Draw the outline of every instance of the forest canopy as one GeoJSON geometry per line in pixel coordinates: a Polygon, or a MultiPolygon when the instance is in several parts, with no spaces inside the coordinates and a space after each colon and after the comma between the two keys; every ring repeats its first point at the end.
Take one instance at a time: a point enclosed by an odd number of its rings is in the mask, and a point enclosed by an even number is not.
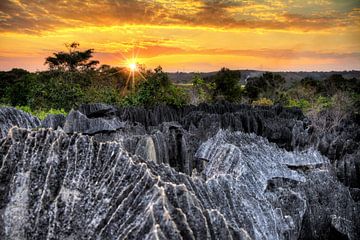
{"type": "Polygon", "coordinates": [[[13,106],[33,112],[56,111],[64,113],[84,103],[93,103],[100,102],[120,106],[140,106],[149,107],[159,104],[167,104],[177,107],[192,103],[226,101],[256,105],[268,105],[279,104],[290,107],[298,107],[306,113],[315,115],[330,109],[338,112],[359,116],[359,105],[360,79],[346,79],[341,75],[335,74],[325,79],[315,79],[307,77],[286,87],[286,79],[278,74],[267,72],[258,77],[248,78],[245,84],[240,84],[241,72],[223,68],[214,75],[202,78],[200,74],[195,74],[191,86],[185,86],[174,84],[160,66],[153,70],[147,69],[143,66],[138,66],[134,72],[127,67],[114,67],[107,65],[100,65],[99,61],[93,59],[94,49],[80,50],[80,43],[66,44],[67,51],[60,51],[44,59],[49,70],[31,73],[23,69],[15,69],[5,72],[0,72],[0,104],[13,106]]]}

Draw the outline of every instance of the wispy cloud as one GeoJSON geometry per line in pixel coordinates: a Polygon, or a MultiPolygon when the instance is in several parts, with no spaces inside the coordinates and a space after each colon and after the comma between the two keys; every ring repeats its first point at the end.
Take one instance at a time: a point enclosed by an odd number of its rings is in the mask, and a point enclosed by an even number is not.
{"type": "Polygon", "coordinates": [[[259,65],[273,69],[289,66],[293,69],[315,69],[319,66],[326,68],[360,69],[360,1],[356,0],[227,0],[99,0],[95,1],[85,0],[0,0],[0,69],[23,66],[32,69],[42,69],[44,58],[54,52],[64,50],[64,42],[79,41],[82,48],[94,48],[97,53],[96,57],[103,63],[117,65],[122,63],[122,55],[129,57],[135,50],[140,52],[139,57],[150,66],[158,64],[176,69],[178,65],[191,69],[203,70],[222,66],[245,67],[255,67],[259,65]]]}
{"type": "Polygon", "coordinates": [[[193,1],[187,0],[140,0],[136,1],[122,0],[101,0],[97,1],[83,0],[74,0],[70,1],[62,0],[43,1],[31,0],[1,0],[0,5],[0,31],[12,31],[32,33],[37,33],[62,27],[116,25],[133,24],[174,26],[186,26],[220,28],[224,29],[233,28],[237,29],[250,28],[277,29],[296,29],[302,31],[325,29],[330,29],[338,27],[350,27],[360,23],[359,7],[360,9],[360,2],[356,0],[350,1],[340,1],[334,0],[330,1],[320,0],[305,1],[287,0],[281,1],[251,0],[246,1],[204,0],[197,0],[193,1]]]}
{"type": "Polygon", "coordinates": [[[127,55],[132,52],[139,53],[141,57],[146,58],[150,58],[159,56],[164,55],[213,55],[246,56],[268,58],[286,59],[290,60],[296,58],[336,59],[349,58],[356,58],[360,59],[360,52],[349,52],[345,53],[329,52],[314,51],[290,49],[266,49],[266,48],[254,50],[255,49],[224,49],[218,48],[214,49],[206,48],[184,48],[173,46],[155,45],[146,43],[142,43],[142,45],[135,48],[131,48],[126,51],[114,52],[103,52],[97,54],[111,56],[109,55],[118,56],[122,56],[127,55]]]}

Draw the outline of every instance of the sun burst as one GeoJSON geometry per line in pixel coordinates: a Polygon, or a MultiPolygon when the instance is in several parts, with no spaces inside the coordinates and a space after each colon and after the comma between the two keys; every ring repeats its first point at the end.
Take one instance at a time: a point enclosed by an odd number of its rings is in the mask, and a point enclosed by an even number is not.
{"type": "Polygon", "coordinates": [[[131,72],[134,72],[138,70],[137,64],[134,60],[134,62],[130,62],[128,63],[128,67],[131,72]]]}
{"type": "Polygon", "coordinates": [[[135,45],[132,50],[132,57],[128,58],[121,51],[121,56],[123,60],[123,67],[124,65],[126,69],[128,69],[129,74],[127,80],[125,84],[125,89],[129,89],[132,91],[136,90],[135,89],[136,83],[139,78],[146,80],[146,79],[142,73],[143,67],[143,65],[139,63],[138,54],[139,56],[139,50],[141,49],[136,49],[135,45]]]}

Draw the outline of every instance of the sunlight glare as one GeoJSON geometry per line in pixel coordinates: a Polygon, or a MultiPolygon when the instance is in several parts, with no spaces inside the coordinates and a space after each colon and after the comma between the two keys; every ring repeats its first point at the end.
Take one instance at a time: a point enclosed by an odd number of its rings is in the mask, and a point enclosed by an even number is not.
{"type": "Polygon", "coordinates": [[[137,64],[135,62],[131,62],[128,64],[128,68],[133,72],[137,70],[137,64]]]}

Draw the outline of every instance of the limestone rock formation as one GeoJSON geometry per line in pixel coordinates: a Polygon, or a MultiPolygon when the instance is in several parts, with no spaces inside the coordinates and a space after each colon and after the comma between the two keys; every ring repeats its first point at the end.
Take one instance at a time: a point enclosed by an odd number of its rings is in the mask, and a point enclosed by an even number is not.
{"type": "Polygon", "coordinates": [[[263,138],[238,132],[234,133],[221,131],[213,138],[203,144],[196,153],[197,157],[209,160],[204,172],[206,178],[192,177],[178,172],[166,165],[142,159],[128,153],[120,143],[94,141],[92,137],[79,134],[67,135],[64,131],[45,130],[31,131],[23,129],[13,128],[7,137],[1,140],[0,163],[2,167],[0,171],[0,239],[188,239],[224,238],[229,239],[325,239],[332,234],[344,235],[349,239],[357,239],[358,210],[345,187],[341,185],[331,173],[329,161],[316,152],[290,153],[280,149],[263,138]],[[329,194],[335,188],[334,195],[329,194]]]}
{"type": "Polygon", "coordinates": [[[0,107],[0,139],[6,136],[8,132],[13,126],[17,126],[23,128],[27,128],[29,129],[37,127],[41,124],[40,123],[39,119],[27,113],[17,109],[10,107],[0,107]]]}
{"type": "Polygon", "coordinates": [[[70,112],[66,119],[61,115],[50,116],[42,122],[30,115],[12,108],[0,108],[0,239],[338,239],[360,239],[359,138],[358,126],[355,122],[345,124],[328,133],[321,134],[313,130],[311,124],[298,109],[287,109],[279,106],[263,107],[219,103],[212,105],[186,106],[179,109],[166,106],[158,106],[151,109],[139,108],[126,108],[118,109],[104,104],[84,105],[70,112]]]}
{"type": "Polygon", "coordinates": [[[63,128],[63,127],[65,123],[66,118],[64,115],[60,114],[49,114],[41,123],[41,127],[47,128],[51,128],[56,130],[58,127],[63,128]]]}
{"type": "MultiPolygon", "coordinates": [[[[287,152],[268,143],[264,138],[237,132],[233,133],[220,131],[216,136],[201,145],[195,156],[206,159],[209,163],[204,172],[208,179],[230,174],[239,181],[239,185],[243,188],[239,191],[239,198],[245,198],[240,201],[248,205],[235,205],[245,209],[249,209],[250,214],[260,214],[255,216],[251,215],[247,218],[253,221],[251,225],[257,228],[255,232],[263,234],[255,239],[263,239],[271,236],[266,227],[273,229],[277,227],[280,235],[286,239],[329,239],[336,235],[342,236],[346,239],[355,239],[359,238],[360,209],[358,204],[352,199],[348,190],[337,180],[329,160],[316,151],[310,150],[299,153],[287,152]],[[276,222],[271,226],[272,221],[276,222]]],[[[273,236],[269,239],[280,239],[273,236]]]]}
{"type": "Polygon", "coordinates": [[[80,106],[77,110],[83,114],[90,118],[110,116],[114,116],[117,110],[116,109],[116,108],[110,105],[100,103],[96,103],[94,104],[84,104],[80,106]]]}
{"type": "Polygon", "coordinates": [[[87,134],[93,134],[103,132],[111,132],[121,128],[125,125],[116,118],[109,119],[101,118],[89,118],[85,115],[78,111],[72,110],[68,115],[65,122],[64,127],[64,131],[67,133],[75,133],[77,132],[87,134]]]}
{"type": "MultiPolygon", "coordinates": [[[[351,187],[355,197],[360,198],[357,193],[360,188],[360,125],[353,121],[342,122],[341,125],[329,132],[313,131],[311,124],[298,109],[289,109],[278,106],[270,107],[257,107],[224,103],[211,104],[213,105],[203,104],[196,106],[186,106],[182,108],[175,108],[162,105],[147,109],[139,107],[117,108],[104,104],[90,104],[79,106],[78,111],[73,110],[64,122],[61,116],[50,116],[43,121],[42,127],[50,127],[54,129],[58,127],[64,128],[67,133],[80,132],[85,134],[96,135],[98,140],[107,141],[117,141],[127,134],[126,143],[128,152],[135,153],[137,141],[149,134],[154,142],[158,162],[169,163],[178,170],[187,173],[195,169],[200,172],[203,168],[203,163],[192,158],[200,143],[215,135],[219,129],[229,129],[233,131],[239,131],[256,134],[264,137],[281,147],[291,151],[297,149],[303,150],[313,147],[317,148],[322,154],[328,157],[335,168],[339,180],[346,185],[351,187]],[[170,131],[166,130],[161,126],[169,121],[179,125],[170,131]],[[164,154],[163,147],[172,156],[173,160],[169,161],[168,153],[164,154]],[[186,145],[187,149],[181,150],[186,145]]],[[[6,122],[1,129],[1,136],[5,136],[10,127],[16,125],[28,128],[38,127],[39,123],[30,116],[23,116],[21,111],[2,107],[2,122],[6,122]]]]}

